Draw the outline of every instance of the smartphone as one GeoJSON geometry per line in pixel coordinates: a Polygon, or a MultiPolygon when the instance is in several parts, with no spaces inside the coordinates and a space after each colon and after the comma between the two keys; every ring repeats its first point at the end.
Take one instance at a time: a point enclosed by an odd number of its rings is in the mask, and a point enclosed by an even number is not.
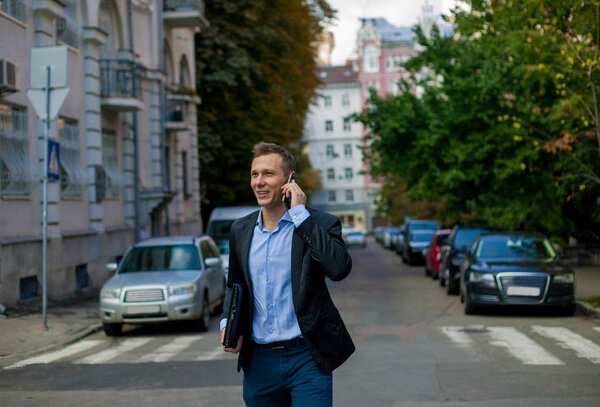
{"type": "MultiPolygon", "coordinates": [[[[287,210],[289,210],[291,207],[291,193],[289,198],[284,195],[282,199],[287,210]]],[[[287,183],[289,183],[293,181],[291,180],[295,180],[293,173],[290,173],[287,183]]]]}

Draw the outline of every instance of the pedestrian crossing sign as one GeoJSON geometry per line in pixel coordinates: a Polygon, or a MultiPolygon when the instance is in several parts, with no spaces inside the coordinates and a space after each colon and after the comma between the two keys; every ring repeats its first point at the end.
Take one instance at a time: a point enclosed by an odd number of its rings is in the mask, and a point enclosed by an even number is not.
{"type": "Polygon", "coordinates": [[[47,176],[49,180],[53,180],[58,181],[60,178],[60,144],[57,142],[49,140],[48,143],[48,159],[47,176]]]}

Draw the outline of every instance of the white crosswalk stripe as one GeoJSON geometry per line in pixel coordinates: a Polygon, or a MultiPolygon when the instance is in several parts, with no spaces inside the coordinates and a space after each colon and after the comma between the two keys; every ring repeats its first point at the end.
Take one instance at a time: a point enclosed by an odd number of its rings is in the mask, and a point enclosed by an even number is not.
{"type": "Polygon", "coordinates": [[[69,356],[77,354],[89,349],[103,342],[99,340],[83,340],[60,350],[48,353],[20,361],[12,365],[6,367],[3,369],[14,369],[35,364],[47,364],[69,356]]]}
{"type": "Polygon", "coordinates": [[[231,358],[232,353],[226,353],[221,345],[218,346],[211,351],[205,353],[199,356],[196,360],[199,361],[203,361],[221,359],[227,359],[231,358]]]}
{"type": "Polygon", "coordinates": [[[446,326],[441,328],[443,333],[451,340],[460,347],[469,347],[472,345],[472,341],[468,334],[465,331],[465,327],[455,326],[446,326]]]}
{"type": "Polygon", "coordinates": [[[532,326],[533,331],[545,337],[555,340],[561,348],[572,350],[575,352],[578,357],[587,359],[596,364],[600,364],[600,346],[576,333],[566,328],[560,327],[532,326]]]}
{"type": "Polygon", "coordinates": [[[75,364],[99,364],[107,362],[120,356],[136,348],[144,345],[153,339],[151,338],[134,338],[132,339],[128,339],[118,344],[118,345],[76,361],[75,364]]]}
{"type": "Polygon", "coordinates": [[[202,339],[202,336],[184,336],[182,337],[178,337],[150,353],[143,356],[137,361],[142,363],[149,362],[153,362],[158,363],[167,361],[173,359],[178,354],[196,342],[202,339]]]}
{"type": "Polygon", "coordinates": [[[593,329],[599,332],[600,332],[600,327],[593,327],[593,329]]]}
{"type": "Polygon", "coordinates": [[[561,365],[565,363],[547,351],[541,346],[524,334],[512,327],[489,327],[488,329],[491,340],[490,344],[504,348],[512,355],[527,365],[561,365]]]}

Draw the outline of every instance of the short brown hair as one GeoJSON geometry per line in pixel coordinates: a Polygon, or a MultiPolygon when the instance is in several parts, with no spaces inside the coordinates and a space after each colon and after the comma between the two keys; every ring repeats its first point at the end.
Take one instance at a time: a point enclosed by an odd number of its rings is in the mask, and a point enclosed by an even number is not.
{"type": "Polygon", "coordinates": [[[296,170],[296,162],[292,154],[288,150],[281,146],[273,143],[260,142],[255,144],[252,151],[254,158],[264,155],[275,153],[280,155],[282,159],[282,167],[284,171],[288,173],[296,170]]]}

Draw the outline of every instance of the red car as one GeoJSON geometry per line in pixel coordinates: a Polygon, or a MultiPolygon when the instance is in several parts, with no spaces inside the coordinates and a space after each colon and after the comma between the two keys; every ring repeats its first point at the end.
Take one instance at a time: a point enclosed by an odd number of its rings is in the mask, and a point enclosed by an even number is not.
{"type": "Polygon", "coordinates": [[[425,253],[425,276],[432,276],[433,280],[438,279],[440,266],[441,249],[444,244],[446,244],[447,239],[451,231],[447,229],[442,229],[437,231],[433,237],[430,244],[425,253]]]}

